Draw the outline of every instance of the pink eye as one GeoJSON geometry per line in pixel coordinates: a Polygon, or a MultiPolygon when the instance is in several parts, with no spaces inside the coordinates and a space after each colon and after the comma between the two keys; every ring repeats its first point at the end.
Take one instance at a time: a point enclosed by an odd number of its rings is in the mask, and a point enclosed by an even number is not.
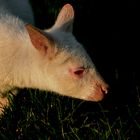
{"type": "Polygon", "coordinates": [[[85,70],[84,68],[78,68],[75,72],[74,70],[74,74],[78,76],[82,76],[85,70]]]}
{"type": "Polygon", "coordinates": [[[77,78],[75,79],[79,78],[78,79],[83,77],[85,73],[86,68],[82,67],[75,67],[77,68],[69,69],[70,74],[74,77],[72,78],[77,78]]]}

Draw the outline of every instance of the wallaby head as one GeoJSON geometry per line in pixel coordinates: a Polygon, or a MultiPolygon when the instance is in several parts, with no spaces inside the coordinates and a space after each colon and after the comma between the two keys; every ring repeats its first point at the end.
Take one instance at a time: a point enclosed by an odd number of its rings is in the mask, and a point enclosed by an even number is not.
{"type": "Polygon", "coordinates": [[[36,52],[38,59],[40,59],[38,67],[36,69],[40,74],[39,78],[35,77],[34,81],[41,81],[38,83],[36,85],[37,88],[53,91],[63,95],[69,96],[81,99],[92,101],[98,101],[102,100],[108,89],[108,85],[104,81],[98,73],[92,61],[86,52],[84,48],[75,38],[72,33],[73,24],[74,18],[74,12],[73,8],[70,4],[66,4],[61,10],[54,25],[49,30],[42,31],[28,24],[26,26],[32,45],[37,51],[36,52]],[[40,78],[40,80],[37,79],[40,78]]]}

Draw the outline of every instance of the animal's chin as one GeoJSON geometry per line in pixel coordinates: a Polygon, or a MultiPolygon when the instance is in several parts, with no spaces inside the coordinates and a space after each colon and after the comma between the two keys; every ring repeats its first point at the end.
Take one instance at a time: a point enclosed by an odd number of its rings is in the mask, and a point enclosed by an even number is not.
{"type": "Polygon", "coordinates": [[[104,92],[100,91],[95,91],[95,92],[90,94],[87,98],[87,100],[92,101],[93,101],[97,102],[103,100],[104,96],[105,96],[104,92]]]}

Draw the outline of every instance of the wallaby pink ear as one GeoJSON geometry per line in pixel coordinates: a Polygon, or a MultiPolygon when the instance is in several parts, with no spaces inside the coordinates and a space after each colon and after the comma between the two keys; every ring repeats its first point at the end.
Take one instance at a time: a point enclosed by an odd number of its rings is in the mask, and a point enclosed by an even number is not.
{"type": "Polygon", "coordinates": [[[52,53],[53,47],[54,49],[53,45],[54,47],[54,42],[52,38],[48,35],[46,34],[48,33],[43,33],[42,31],[35,27],[29,24],[28,24],[25,26],[27,30],[30,37],[32,43],[35,48],[39,51],[44,54],[47,53],[47,55],[51,55],[48,53],[52,53]]]}
{"type": "Polygon", "coordinates": [[[54,27],[62,29],[64,31],[68,32],[72,32],[73,27],[74,15],[74,11],[73,7],[69,4],[65,4],[67,5],[64,5],[59,13],[56,21],[54,27]]]}

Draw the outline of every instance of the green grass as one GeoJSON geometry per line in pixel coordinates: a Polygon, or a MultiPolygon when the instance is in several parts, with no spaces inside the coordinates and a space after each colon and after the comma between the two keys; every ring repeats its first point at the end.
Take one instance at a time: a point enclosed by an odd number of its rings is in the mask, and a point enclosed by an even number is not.
{"type": "Polygon", "coordinates": [[[138,140],[138,131],[140,131],[140,104],[139,99],[137,106],[133,107],[128,105],[120,106],[119,107],[115,106],[108,107],[101,103],[96,103],[86,102],[79,100],[63,97],[48,93],[37,91],[39,90],[22,90],[21,93],[14,97],[10,95],[9,101],[10,99],[10,107],[6,108],[4,113],[1,117],[0,124],[0,140],[16,140],[14,139],[23,140],[68,140],[128,140],[138,140]]]}
{"type": "MultiPolygon", "coordinates": [[[[117,99],[117,103],[113,103],[114,98],[109,100],[113,100],[111,103],[107,101],[98,103],[89,102],[85,102],[80,100],[64,97],[45,92],[41,92],[37,90],[21,90],[19,95],[15,96],[11,94],[9,96],[10,106],[5,109],[4,114],[0,118],[0,140],[139,140],[140,124],[140,101],[139,86],[134,85],[134,90],[132,85],[137,83],[136,80],[138,76],[136,76],[136,79],[131,79],[132,71],[129,75],[131,80],[126,80],[127,76],[127,72],[131,71],[130,66],[127,68],[121,67],[119,71],[123,70],[121,74],[116,69],[116,79],[110,75],[106,77],[112,77],[110,83],[115,87],[113,91],[117,92],[116,89],[121,92],[118,95],[121,99],[121,96],[128,96],[127,92],[123,95],[124,88],[131,88],[127,86],[131,84],[133,91],[131,96],[136,96],[136,100],[132,103],[131,101],[123,104],[117,99]],[[123,87],[123,91],[121,91],[121,87],[123,87]],[[117,85],[117,83],[121,85],[117,85]]],[[[35,12],[38,27],[44,28],[44,27],[52,25],[59,10],[62,5],[62,2],[68,2],[75,3],[75,8],[77,7],[76,15],[82,15],[82,20],[86,15],[86,20],[89,12],[93,14],[93,20],[98,21],[98,17],[96,20],[96,15],[102,19],[100,12],[100,5],[96,5],[96,1],[92,7],[87,6],[88,9],[83,8],[83,12],[77,10],[82,7],[86,7],[86,1],[74,1],[70,0],[52,1],[42,0],[42,2],[30,0],[33,4],[35,12]],[[84,12],[88,12],[84,16],[83,14],[84,12]],[[93,10],[94,5],[96,9],[93,10]],[[51,6],[51,9],[47,8],[51,6]]],[[[77,19],[78,17],[76,17],[78,28],[80,28],[80,32],[77,37],[85,33],[81,33],[82,27],[88,28],[87,27],[89,23],[88,21],[86,25],[83,21],[84,26],[82,26],[81,19],[77,19]]],[[[104,70],[110,70],[114,71],[114,64],[116,68],[117,64],[115,65],[115,55],[112,59],[114,63],[110,62],[110,68],[104,66],[104,70]]],[[[83,41],[93,42],[93,38],[89,38],[87,35],[83,35],[84,37],[83,41]]],[[[101,50],[98,55],[102,63],[106,63],[106,59],[104,61],[101,56],[101,50]]],[[[105,57],[109,56],[110,61],[110,51],[109,47],[107,51],[106,49],[105,57]]],[[[96,27],[97,22],[92,28],[95,29],[95,28],[100,29],[100,25],[96,27]]],[[[99,40],[103,43],[103,37],[99,40]]],[[[118,59],[117,63],[119,64],[121,63],[118,59]]],[[[89,20],[90,22],[91,18],[89,15],[89,20]]],[[[90,53],[95,49],[91,49],[90,53]]],[[[112,97],[116,95],[112,93],[112,97]]],[[[93,46],[93,44],[88,45],[93,47],[93,46]]],[[[75,31],[77,31],[76,26],[75,27],[75,31]]],[[[98,32],[94,32],[95,35],[98,32]]],[[[94,47],[98,47],[96,44],[94,47]]],[[[113,45],[117,43],[115,42],[113,45]]],[[[111,31],[112,34],[112,28],[111,31]]],[[[111,53],[115,52],[113,51],[111,53]]]]}

